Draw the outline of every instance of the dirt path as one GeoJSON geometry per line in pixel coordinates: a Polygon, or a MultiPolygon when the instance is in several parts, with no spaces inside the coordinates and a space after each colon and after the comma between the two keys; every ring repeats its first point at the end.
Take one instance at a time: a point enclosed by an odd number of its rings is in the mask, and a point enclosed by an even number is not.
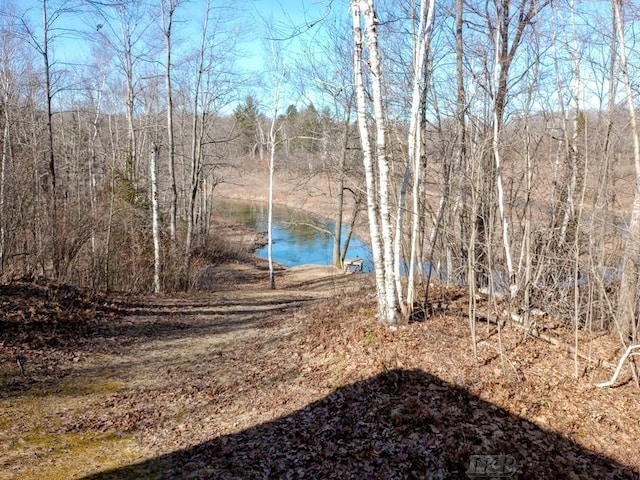
{"type": "MultiPolygon", "coordinates": [[[[297,331],[296,320],[311,304],[362,286],[356,277],[325,267],[309,267],[292,269],[279,275],[278,284],[282,287],[275,291],[268,290],[264,270],[262,285],[254,280],[264,267],[258,260],[256,265],[230,264],[217,268],[218,280],[228,288],[183,298],[161,297],[122,298],[117,302],[118,316],[96,327],[90,336],[68,348],[22,349],[26,374],[21,376],[17,367],[6,354],[3,364],[4,391],[0,399],[0,478],[55,479],[78,478],[94,472],[133,463],[251,425],[273,414],[271,410],[254,403],[255,397],[251,392],[268,396],[268,390],[278,386],[284,389],[291,376],[277,355],[278,345],[297,331]]],[[[304,402],[306,397],[297,394],[297,402],[304,402]]]]}

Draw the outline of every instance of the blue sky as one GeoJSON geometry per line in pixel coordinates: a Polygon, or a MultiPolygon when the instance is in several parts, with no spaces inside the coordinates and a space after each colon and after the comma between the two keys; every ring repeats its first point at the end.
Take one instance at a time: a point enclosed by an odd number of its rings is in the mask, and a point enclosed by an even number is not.
{"type": "MultiPolygon", "coordinates": [[[[347,15],[348,0],[251,0],[247,1],[211,0],[217,15],[225,17],[225,27],[239,29],[236,61],[239,69],[259,79],[266,79],[272,71],[272,63],[267,52],[269,41],[278,47],[286,68],[292,68],[295,57],[302,54],[302,45],[313,41],[314,36],[320,35],[319,20],[336,13],[347,15]]],[[[57,62],[72,64],[91,63],[92,55],[88,42],[69,32],[81,30],[91,35],[103,21],[97,17],[82,17],[70,11],[61,16],[55,23],[57,30],[53,44],[53,59],[57,62]],[[63,29],[69,33],[60,34],[63,29]]],[[[174,46],[178,49],[178,44],[195,46],[199,43],[202,24],[207,3],[206,0],[188,0],[176,10],[174,46]]],[[[42,0],[0,0],[7,4],[14,3],[19,12],[28,12],[26,17],[33,26],[37,34],[41,35],[42,11],[42,0]]],[[[48,0],[50,13],[61,7],[72,7],[74,0],[48,0]]],[[[288,104],[296,101],[292,93],[282,103],[288,104]]],[[[149,0],[149,5],[157,11],[158,0],[149,0]]],[[[161,51],[158,60],[165,60],[161,51]]],[[[269,97],[269,92],[264,92],[262,96],[269,97]]],[[[255,86],[247,90],[260,90],[255,86]]],[[[159,24],[159,15],[154,20],[159,24]]]]}

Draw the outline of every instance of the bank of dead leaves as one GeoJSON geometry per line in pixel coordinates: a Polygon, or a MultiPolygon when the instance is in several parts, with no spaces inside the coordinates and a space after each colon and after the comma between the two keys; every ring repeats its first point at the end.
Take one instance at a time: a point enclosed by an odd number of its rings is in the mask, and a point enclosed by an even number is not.
{"type": "MultiPolygon", "coordinates": [[[[123,384],[117,391],[91,397],[92,409],[74,411],[55,427],[64,432],[95,432],[133,435],[146,453],[138,462],[103,471],[97,466],[83,472],[90,478],[381,478],[469,478],[484,473],[472,467],[473,458],[514,461],[515,471],[496,471],[520,479],[632,479],[640,473],[640,424],[639,393],[627,376],[617,389],[598,389],[591,385],[612,373],[593,362],[580,364],[580,377],[575,379],[572,355],[506,324],[499,335],[495,324],[478,322],[478,358],[473,357],[463,290],[441,288],[432,293],[439,303],[432,316],[392,331],[376,321],[371,279],[364,275],[346,275],[335,280],[281,281],[282,290],[269,296],[267,281],[250,276],[254,292],[245,285],[223,292],[174,299],[153,297],[97,302],[71,287],[21,284],[22,295],[11,289],[2,290],[3,337],[9,349],[43,353],[41,370],[46,371],[46,361],[57,361],[65,375],[74,376],[74,355],[96,355],[91,371],[101,372],[98,362],[119,362],[104,366],[123,384]],[[135,357],[154,361],[151,365],[135,365],[135,357]],[[318,289],[331,289],[323,299],[318,289]],[[169,348],[183,351],[165,354],[169,348]]],[[[40,376],[31,383],[13,383],[13,394],[28,394],[40,376]]],[[[14,463],[9,471],[21,472],[14,463]]]]}
{"type": "Polygon", "coordinates": [[[99,328],[118,316],[117,309],[107,298],[67,284],[51,281],[45,278],[35,278],[27,277],[0,284],[0,369],[5,389],[14,384],[33,383],[35,378],[42,380],[46,376],[55,372],[62,361],[78,361],[85,345],[92,343],[92,335],[99,328]]]}

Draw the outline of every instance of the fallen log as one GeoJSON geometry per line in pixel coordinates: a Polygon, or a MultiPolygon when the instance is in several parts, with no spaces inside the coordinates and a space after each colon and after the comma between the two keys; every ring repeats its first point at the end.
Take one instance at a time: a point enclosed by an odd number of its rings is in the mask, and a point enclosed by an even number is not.
{"type": "Polygon", "coordinates": [[[596,387],[602,388],[609,387],[613,385],[621,371],[624,364],[627,359],[636,355],[640,356],[640,345],[630,345],[627,349],[624,354],[620,359],[617,367],[612,377],[609,381],[595,384],[596,387]],[[637,352],[633,351],[638,348],[637,352]]]}

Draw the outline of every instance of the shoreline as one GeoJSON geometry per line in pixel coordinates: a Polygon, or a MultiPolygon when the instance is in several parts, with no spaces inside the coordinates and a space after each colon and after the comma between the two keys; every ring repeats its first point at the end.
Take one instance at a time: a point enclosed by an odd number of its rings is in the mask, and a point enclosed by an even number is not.
{"type": "MultiPolygon", "coordinates": [[[[290,208],[297,211],[315,215],[329,222],[334,223],[335,207],[335,198],[329,193],[332,188],[327,179],[317,176],[310,180],[299,176],[282,174],[276,171],[274,198],[274,206],[290,208]]],[[[218,185],[214,191],[214,196],[222,199],[261,203],[268,204],[268,186],[258,172],[253,174],[241,174],[231,175],[228,180],[218,185]]],[[[369,246],[371,246],[370,235],[366,213],[364,206],[359,212],[353,233],[369,246]]],[[[350,223],[353,210],[353,201],[347,195],[343,209],[343,225],[350,223]]]]}

